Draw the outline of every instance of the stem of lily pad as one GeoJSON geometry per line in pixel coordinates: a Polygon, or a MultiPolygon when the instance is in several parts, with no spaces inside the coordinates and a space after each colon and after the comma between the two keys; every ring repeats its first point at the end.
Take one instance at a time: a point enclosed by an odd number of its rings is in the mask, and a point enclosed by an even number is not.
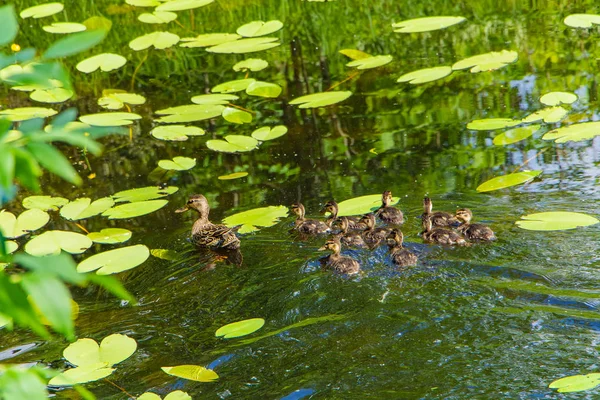
{"type": "Polygon", "coordinates": [[[103,379],[107,382],[120,390],[124,393],[131,398],[137,398],[128,392],[123,388],[111,381],[107,379],[103,379]]]}
{"type": "Polygon", "coordinates": [[[130,89],[133,93],[135,78],[136,76],[143,63],[147,60],[149,52],[150,51],[146,51],[145,57],[142,60],[136,67],[133,74],[131,80],[130,89]]]}
{"type": "Polygon", "coordinates": [[[542,149],[539,151],[534,155],[528,159],[526,160],[511,173],[515,173],[522,168],[530,161],[534,159],[541,154],[549,149],[549,147],[542,149]]]}
{"type": "Polygon", "coordinates": [[[359,75],[362,72],[358,71],[347,78],[335,84],[326,90],[327,91],[329,91],[346,82],[354,78],[359,75]]]}
{"type": "Polygon", "coordinates": [[[226,104],[231,107],[235,108],[248,112],[252,114],[255,114],[255,112],[247,109],[238,105],[233,104],[231,103],[226,104]]]}

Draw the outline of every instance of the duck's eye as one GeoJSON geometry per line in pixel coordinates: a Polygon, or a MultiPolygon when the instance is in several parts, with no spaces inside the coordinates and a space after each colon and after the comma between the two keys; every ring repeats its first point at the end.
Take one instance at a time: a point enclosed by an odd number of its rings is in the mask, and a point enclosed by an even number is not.
{"type": "Polygon", "coordinates": [[[191,204],[195,201],[191,200],[187,200],[189,201],[186,203],[191,204]]]}

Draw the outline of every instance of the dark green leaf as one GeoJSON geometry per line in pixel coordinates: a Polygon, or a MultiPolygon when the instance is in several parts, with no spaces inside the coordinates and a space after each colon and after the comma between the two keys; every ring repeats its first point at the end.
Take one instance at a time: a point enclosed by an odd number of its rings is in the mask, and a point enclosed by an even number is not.
{"type": "Polygon", "coordinates": [[[81,385],[78,384],[73,386],[73,389],[77,391],[82,398],[84,400],[95,400],[97,399],[95,395],[91,392],[81,385]]]}
{"type": "Polygon", "coordinates": [[[69,122],[71,122],[75,120],[77,116],[77,109],[73,107],[62,112],[55,117],[53,119],[51,123],[51,124],[53,128],[62,127],[68,123],[69,122]]]}
{"type": "Polygon", "coordinates": [[[86,275],[90,281],[102,287],[117,297],[124,300],[128,301],[133,304],[136,304],[136,299],[129,293],[118,279],[112,276],[101,275],[93,274],[94,273],[86,275]]]}
{"type": "Polygon", "coordinates": [[[80,285],[86,282],[86,275],[81,274],[76,271],[76,265],[72,257],[65,253],[54,256],[49,256],[41,258],[28,255],[23,253],[15,254],[14,262],[34,272],[43,272],[51,274],[69,283],[80,285]]]}
{"type": "Polygon", "coordinates": [[[32,329],[35,333],[44,338],[49,338],[48,332],[39,319],[28,300],[27,295],[20,285],[11,282],[9,277],[4,274],[0,274],[0,313],[13,318],[18,325],[32,329]]]}
{"type": "Polygon", "coordinates": [[[93,30],[72,34],[57,41],[50,46],[43,55],[43,58],[49,59],[66,57],[75,54],[82,52],[94,46],[99,43],[105,38],[107,31],[103,30],[93,30]]]}
{"type": "Polygon", "coordinates": [[[39,142],[32,142],[27,145],[27,147],[39,163],[44,167],[51,172],[76,185],[81,185],[82,181],[81,178],[66,157],[62,153],[52,146],[48,144],[39,142]]]}
{"type": "Polygon", "coordinates": [[[15,159],[13,154],[10,150],[7,145],[0,144],[0,187],[7,189],[12,185],[15,169],[15,159]]]}
{"type": "Polygon", "coordinates": [[[30,153],[19,148],[13,148],[12,151],[15,157],[15,178],[24,186],[33,191],[37,192],[40,190],[38,177],[43,173],[39,165],[30,153]]]}
{"type": "Polygon", "coordinates": [[[30,135],[30,140],[37,142],[51,142],[58,141],[67,143],[73,146],[76,146],[86,150],[95,155],[99,155],[102,150],[102,146],[91,138],[82,133],[74,131],[63,131],[60,127],[50,133],[39,133],[30,135]]]}
{"type": "Polygon", "coordinates": [[[57,62],[51,62],[49,63],[38,63],[29,65],[29,71],[24,73],[12,75],[10,77],[10,83],[13,85],[35,85],[53,87],[55,86],[49,82],[50,79],[57,80],[61,82],[63,88],[68,89],[72,88],[68,73],[63,66],[63,65],[57,62]]]}
{"type": "Polygon", "coordinates": [[[0,398],[9,400],[13,399],[44,400],[49,397],[46,389],[46,385],[38,374],[31,369],[24,370],[15,368],[10,368],[0,376],[0,398]]]}
{"type": "Polygon", "coordinates": [[[0,7],[0,21],[3,21],[0,25],[0,46],[2,46],[11,43],[17,35],[19,29],[17,20],[13,5],[8,5],[0,7]]]}

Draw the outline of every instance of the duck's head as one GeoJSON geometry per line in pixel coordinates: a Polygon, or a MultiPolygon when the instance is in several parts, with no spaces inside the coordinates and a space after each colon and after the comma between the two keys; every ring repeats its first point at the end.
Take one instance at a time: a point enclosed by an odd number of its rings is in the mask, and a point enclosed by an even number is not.
{"type": "Polygon", "coordinates": [[[323,214],[327,212],[329,212],[333,217],[337,216],[338,212],[338,205],[335,201],[331,200],[326,203],[320,211],[323,214]]]}
{"type": "Polygon", "coordinates": [[[296,204],[292,204],[290,208],[290,212],[295,215],[299,218],[301,219],[304,218],[305,214],[305,209],[303,205],[304,204],[298,203],[294,203],[296,204]]]}
{"type": "Polygon", "coordinates": [[[469,224],[473,216],[471,210],[467,208],[462,208],[457,210],[455,215],[458,220],[465,223],[469,224]]]}
{"type": "Polygon", "coordinates": [[[181,213],[190,210],[194,210],[198,212],[202,216],[208,216],[210,209],[209,203],[205,196],[201,194],[197,194],[190,196],[185,206],[180,208],[175,211],[177,213],[181,213]]]}
{"type": "Polygon", "coordinates": [[[430,214],[432,211],[432,202],[430,198],[428,197],[424,197],[423,202],[424,213],[426,214],[430,214]]]}
{"type": "Polygon", "coordinates": [[[337,220],[337,222],[340,228],[342,233],[346,233],[348,229],[349,225],[349,222],[347,217],[343,216],[344,217],[339,217],[337,220]]]}
{"type": "Polygon", "coordinates": [[[392,192],[390,191],[384,191],[382,195],[382,205],[383,207],[387,207],[391,205],[392,203],[392,192]]]}
{"type": "Polygon", "coordinates": [[[398,229],[392,229],[388,235],[387,239],[390,244],[402,245],[403,241],[403,233],[398,229]]]}
{"type": "Polygon", "coordinates": [[[322,251],[330,250],[334,253],[340,253],[341,249],[341,244],[339,239],[338,238],[334,238],[329,240],[322,246],[317,250],[322,251]]]}
{"type": "Polygon", "coordinates": [[[368,213],[363,216],[360,221],[366,225],[368,230],[370,230],[374,228],[375,226],[375,215],[372,213],[368,213]]]}

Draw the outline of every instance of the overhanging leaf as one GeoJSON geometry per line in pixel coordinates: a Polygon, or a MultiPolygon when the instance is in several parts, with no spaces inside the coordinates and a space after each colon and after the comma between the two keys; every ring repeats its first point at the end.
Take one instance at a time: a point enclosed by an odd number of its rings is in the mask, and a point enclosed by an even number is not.
{"type": "Polygon", "coordinates": [[[0,7],[0,20],[2,23],[0,26],[0,46],[12,43],[18,32],[18,23],[13,5],[7,5],[0,7]]]}
{"type": "Polygon", "coordinates": [[[44,59],[62,58],[85,51],[101,42],[105,37],[108,31],[102,30],[92,30],[83,32],[71,34],[66,37],[55,42],[49,47],[43,55],[44,59]]]}

